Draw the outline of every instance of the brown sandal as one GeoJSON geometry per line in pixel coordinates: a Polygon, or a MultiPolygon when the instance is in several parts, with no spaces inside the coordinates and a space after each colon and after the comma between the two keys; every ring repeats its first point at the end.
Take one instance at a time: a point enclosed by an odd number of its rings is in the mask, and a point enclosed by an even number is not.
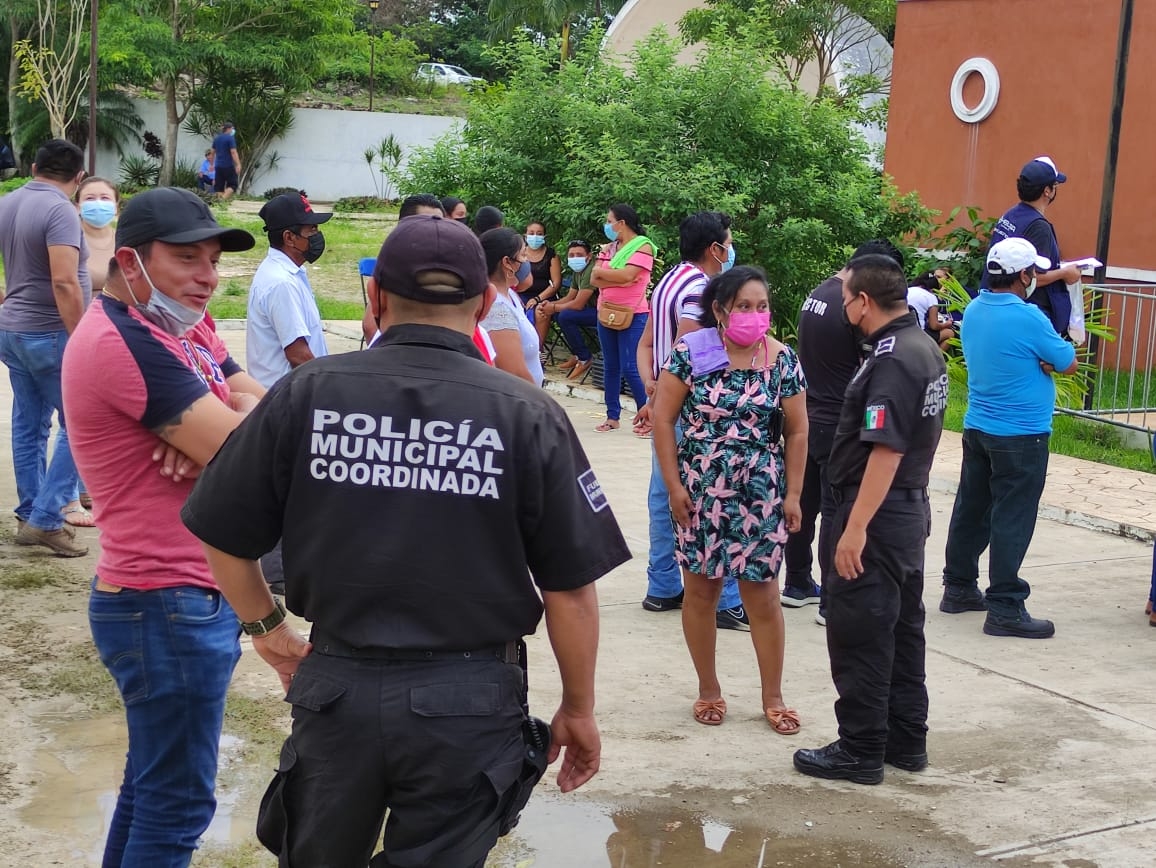
{"type": "Polygon", "coordinates": [[[725,699],[710,701],[700,699],[695,701],[693,707],[693,716],[698,723],[709,726],[716,726],[722,724],[727,713],[727,705],[725,699]],[[716,714],[718,719],[713,719],[716,714]]]}
{"type": "Polygon", "coordinates": [[[800,720],[797,711],[788,708],[778,709],[767,708],[765,712],[766,719],[776,733],[787,736],[797,734],[801,728],[800,720]]]}

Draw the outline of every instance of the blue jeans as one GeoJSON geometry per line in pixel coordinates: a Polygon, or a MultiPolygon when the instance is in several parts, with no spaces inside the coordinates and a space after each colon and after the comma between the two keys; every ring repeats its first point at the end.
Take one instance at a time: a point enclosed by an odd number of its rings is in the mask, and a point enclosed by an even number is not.
{"type": "Polygon", "coordinates": [[[19,503],[15,511],[18,518],[39,529],[55,530],[63,524],[61,509],[76,497],[78,480],[65,426],[61,387],[61,363],[68,335],[64,330],[52,332],[22,332],[0,331],[0,358],[8,368],[13,395],[11,432],[13,462],[19,503]],[[60,425],[51,463],[46,459],[52,413],[55,409],[60,425]]]}
{"type": "Polygon", "coordinates": [[[181,868],[189,864],[199,838],[208,827],[216,807],[214,793],[218,751],[227,687],[240,654],[238,618],[219,592],[187,586],[147,591],[92,591],[89,607],[90,628],[101,660],[115,680],[125,705],[129,743],[124,776],[104,851],[103,868],[181,868]]]}
{"type": "Polygon", "coordinates": [[[995,436],[973,429],[965,429],[963,435],[963,457],[960,484],[956,496],[947,539],[943,581],[948,590],[963,591],[977,584],[979,557],[989,545],[989,587],[986,593],[988,611],[996,617],[1013,618],[1021,614],[1030,591],[1030,585],[1020,577],[1019,572],[1034,532],[1039,502],[1045,484],[1049,455],[1047,433],[1017,436],[995,436]]]}
{"type": "Polygon", "coordinates": [[[581,327],[593,327],[597,325],[597,310],[593,306],[579,310],[561,310],[556,315],[556,319],[565,341],[571,352],[582,361],[589,361],[592,356],[581,331],[581,327]]]}
{"type": "MultiPolygon", "coordinates": [[[[675,536],[667,489],[660,470],[656,453],[652,447],[652,471],[648,495],[649,525],[649,559],[647,569],[648,586],[646,595],[665,598],[677,597],[683,590],[681,574],[675,558],[675,536]]],[[[731,575],[724,579],[723,587],[718,605],[718,610],[733,608],[741,605],[737,579],[731,575]]],[[[681,439],[681,428],[676,425],[676,439],[681,439]]]]}
{"type": "Polygon", "coordinates": [[[636,351],[648,317],[647,313],[635,313],[629,327],[618,331],[608,329],[599,323],[597,327],[603,358],[604,394],[607,407],[607,419],[618,421],[621,415],[621,379],[625,377],[638,409],[646,404],[647,396],[637,368],[636,351]]]}

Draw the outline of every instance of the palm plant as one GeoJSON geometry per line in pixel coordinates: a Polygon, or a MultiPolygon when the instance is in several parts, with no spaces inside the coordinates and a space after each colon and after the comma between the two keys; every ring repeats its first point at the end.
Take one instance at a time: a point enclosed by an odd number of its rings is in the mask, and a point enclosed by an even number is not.
{"type": "MultiPolygon", "coordinates": [[[[1089,344],[1077,348],[1078,370],[1071,375],[1054,375],[1057,407],[1073,409],[1082,407],[1086,396],[1094,385],[1097,367],[1090,351],[1089,344]]],[[[1088,299],[1084,316],[1086,333],[1103,341],[1114,341],[1116,337],[1115,330],[1107,325],[1112,311],[1105,307],[1095,308],[1088,299]]],[[[946,362],[951,386],[967,391],[967,368],[959,336],[949,342],[946,362]]],[[[954,276],[949,275],[941,283],[941,293],[949,311],[963,314],[973,298],[954,276]]]]}
{"type": "Polygon", "coordinates": [[[571,36],[573,26],[581,20],[588,18],[602,18],[605,13],[621,7],[623,2],[602,2],[598,0],[490,0],[488,8],[491,36],[496,39],[506,39],[521,26],[533,28],[544,34],[561,33],[561,62],[565,63],[571,54],[571,36]]]}

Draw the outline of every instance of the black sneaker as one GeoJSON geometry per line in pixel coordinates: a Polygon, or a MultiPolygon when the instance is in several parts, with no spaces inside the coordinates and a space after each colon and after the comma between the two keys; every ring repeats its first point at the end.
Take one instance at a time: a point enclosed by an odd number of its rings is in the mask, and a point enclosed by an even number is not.
{"type": "Polygon", "coordinates": [[[661,612],[681,609],[685,592],[681,592],[674,597],[662,597],[647,595],[642,602],[642,609],[653,612],[661,612]]]}
{"type": "Polygon", "coordinates": [[[897,768],[910,772],[919,772],[925,770],[928,765],[928,755],[926,751],[918,752],[904,752],[897,749],[888,748],[885,753],[884,762],[897,768]]]}
{"type": "Polygon", "coordinates": [[[724,629],[740,631],[750,631],[749,619],[743,606],[740,605],[735,607],[718,610],[716,614],[716,625],[718,629],[724,629]]]}
{"type": "Polygon", "coordinates": [[[1054,623],[1049,620],[1033,618],[1024,610],[1018,616],[1010,618],[998,617],[989,611],[983,627],[983,632],[987,635],[1033,639],[1044,639],[1052,637],[1055,632],[1054,623]]]}
{"type": "Polygon", "coordinates": [[[820,601],[820,588],[812,581],[809,589],[800,588],[789,586],[782,591],[780,599],[781,605],[785,607],[797,608],[809,605],[818,605],[820,601]]]}
{"type": "Polygon", "coordinates": [[[944,613],[953,614],[976,611],[987,611],[987,606],[984,594],[975,585],[964,588],[960,588],[953,586],[945,586],[944,594],[939,606],[939,610],[944,613]]]}
{"type": "Polygon", "coordinates": [[[838,740],[822,748],[797,750],[793,757],[794,767],[801,773],[815,777],[836,780],[846,780],[861,784],[872,785],[882,783],[884,776],[883,762],[879,759],[871,760],[860,758],[844,748],[838,740]]]}

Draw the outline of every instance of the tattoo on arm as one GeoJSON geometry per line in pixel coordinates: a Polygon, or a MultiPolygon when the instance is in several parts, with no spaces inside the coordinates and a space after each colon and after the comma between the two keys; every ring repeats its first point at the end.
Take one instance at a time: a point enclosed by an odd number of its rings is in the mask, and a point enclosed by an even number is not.
{"type": "Polygon", "coordinates": [[[183,423],[185,419],[192,410],[192,405],[190,405],[169,420],[151,429],[152,433],[161,438],[167,441],[169,435],[183,423]]]}

